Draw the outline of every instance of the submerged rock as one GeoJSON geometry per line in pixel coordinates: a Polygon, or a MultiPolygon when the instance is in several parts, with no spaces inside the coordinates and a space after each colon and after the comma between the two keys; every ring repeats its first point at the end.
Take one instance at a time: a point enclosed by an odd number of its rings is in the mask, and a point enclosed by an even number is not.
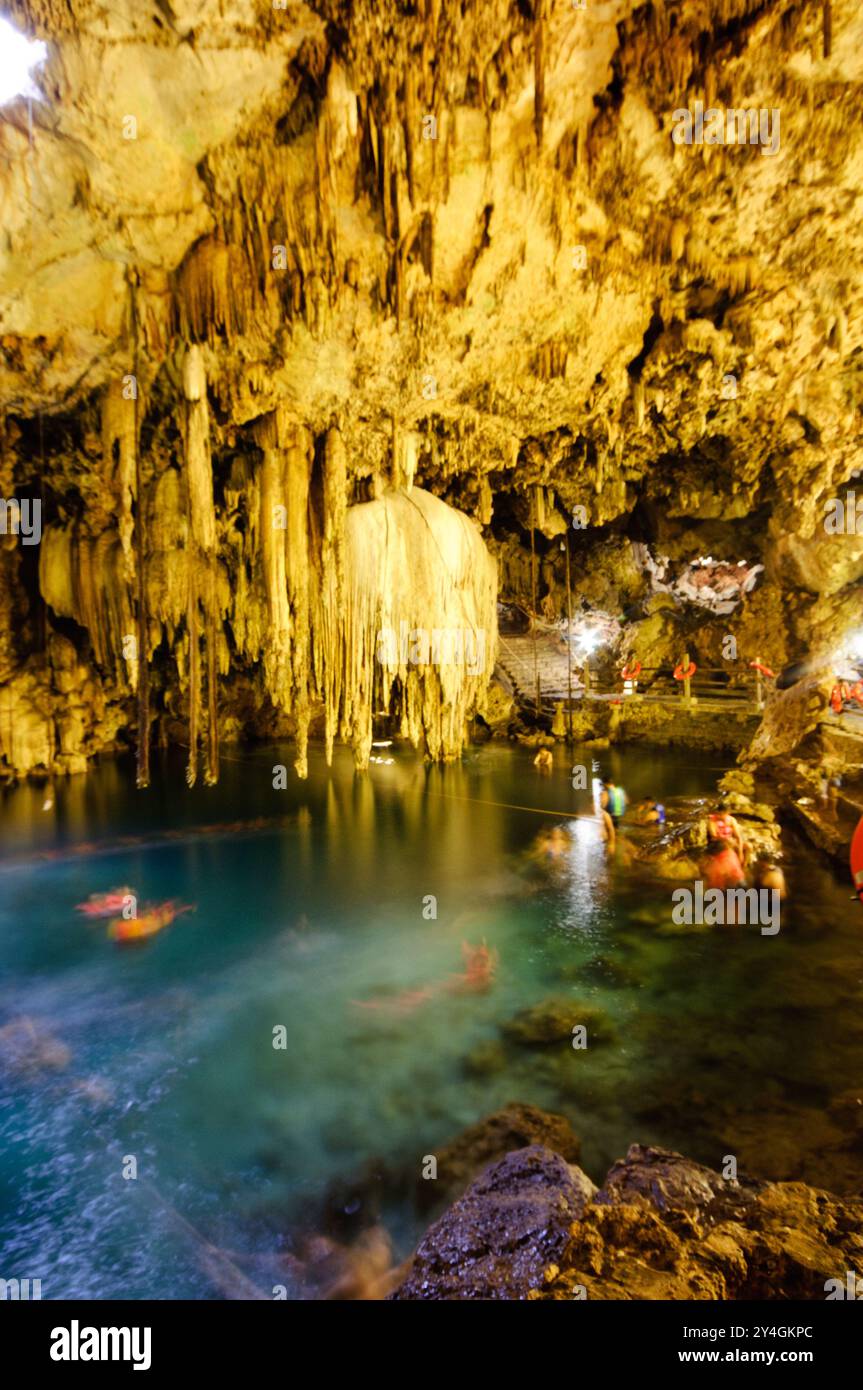
{"type": "Polygon", "coordinates": [[[520,1045],[533,1046],[544,1046],[570,1038],[575,1027],[581,1025],[587,1028],[588,1043],[610,1041],[615,1037],[615,1030],[603,1011],[574,999],[551,998],[523,1010],[502,1026],[504,1035],[511,1041],[520,1045]]]}
{"type": "Polygon", "coordinates": [[[506,1067],[507,1054],[504,1045],[498,1040],[488,1040],[479,1044],[466,1055],[463,1064],[464,1070],[468,1075],[476,1077],[484,1077],[498,1073],[506,1067]]]}
{"type": "Polygon", "coordinates": [[[39,1022],[27,1017],[14,1020],[0,1029],[0,1063],[7,1074],[32,1080],[45,1073],[65,1070],[71,1059],[70,1049],[55,1037],[39,1022]]]}
{"type": "Polygon", "coordinates": [[[628,965],[612,957],[603,955],[597,957],[585,966],[576,968],[578,974],[613,988],[630,989],[639,987],[643,981],[642,974],[628,965]]]}

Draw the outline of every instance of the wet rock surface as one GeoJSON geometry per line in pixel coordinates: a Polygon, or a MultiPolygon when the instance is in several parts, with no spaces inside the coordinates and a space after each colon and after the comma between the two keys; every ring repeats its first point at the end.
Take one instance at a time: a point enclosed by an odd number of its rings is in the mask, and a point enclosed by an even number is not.
{"type": "Polygon", "coordinates": [[[574,1028],[580,1025],[586,1028],[588,1041],[594,1043],[609,1041],[615,1036],[613,1026],[602,1010],[574,999],[554,997],[540,1002],[521,1011],[503,1025],[503,1033],[507,1040],[521,1046],[548,1046],[572,1037],[574,1028]]]}
{"type": "Polygon", "coordinates": [[[741,1299],[824,1299],[827,1280],[845,1278],[845,1271],[863,1265],[863,1199],[838,1197],[803,1183],[729,1181],[714,1171],[669,1150],[636,1144],[611,1168],[601,1189],[546,1148],[531,1147],[493,1164],[431,1228],[418,1248],[408,1277],[392,1297],[399,1299],[741,1299]]]}
{"type": "Polygon", "coordinates": [[[581,1141],[565,1117],[528,1104],[513,1103],[468,1128],[446,1145],[436,1150],[437,1178],[433,1181],[418,1181],[416,1189],[417,1204],[425,1208],[442,1201],[451,1200],[458,1195],[491,1163],[518,1149],[541,1145],[553,1150],[568,1163],[575,1163],[580,1159],[581,1141]]]}
{"type": "Polygon", "coordinates": [[[510,1154],[491,1166],[429,1231],[417,1250],[409,1277],[393,1295],[395,1300],[428,1299],[486,1300],[519,1298],[542,1281],[545,1271],[563,1257],[572,1223],[579,1218],[595,1189],[586,1175],[547,1148],[535,1145],[510,1154]]]}

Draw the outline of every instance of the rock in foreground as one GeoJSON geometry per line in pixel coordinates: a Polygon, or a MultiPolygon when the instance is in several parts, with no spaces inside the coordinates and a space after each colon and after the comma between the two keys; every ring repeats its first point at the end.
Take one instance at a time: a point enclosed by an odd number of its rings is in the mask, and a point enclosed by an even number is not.
{"type": "Polygon", "coordinates": [[[582,1171],[540,1145],[516,1152],[489,1167],[427,1233],[416,1253],[409,1276],[392,1297],[399,1299],[519,1299],[776,1300],[825,1298],[827,1280],[845,1281],[846,1270],[863,1271],[863,1199],[841,1199],[801,1183],[731,1183],[714,1171],[667,1150],[632,1145],[625,1159],[614,1164],[599,1192],[582,1171]]]}
{"type": "Polygon", "coordinates": [[[527,1291],[540,1285],[548,1267],[561,1261],[572,1228],[596,1190],[584,1173],[544,1147],[531,1146],[508,1155],[488,1168],[431,1228],[418,1248],[409,1277],[391,1297],[398,1300],[425,1299],[492,1300],[523,1298],[527,1291]]]}
{"type": "Polygon", "coordinates": [[[437,1179],[433,1182],[418,1180],[416,1191],[418,1205],[422,1208],[453,1200],[463,1194],[471,1181],[479,1177],[492,1163],[518,1150],[533,1146],[544,1146],[569,1163],[576,1163],[580,1157],[580,1140],[565,1117],[525,1103],[511,1103],[461,1132],[447,1144],[437,1150],[437,1179]]]}

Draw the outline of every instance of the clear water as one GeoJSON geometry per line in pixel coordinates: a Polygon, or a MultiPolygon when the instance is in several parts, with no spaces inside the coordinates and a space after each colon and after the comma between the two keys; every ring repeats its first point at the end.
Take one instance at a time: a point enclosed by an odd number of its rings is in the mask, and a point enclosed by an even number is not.
{"type": "MultiPolygon", "coordinates": [[[[717,1167],[732,1153],[743,1171],[859,1191],[863,1156],[848,1098],[862,1082],[863,917],[846,881],[804,845],[791,840],[790,903],[777,938],[749,929],[669,933],[670,891],[607,863],[587,794],[571,788],[571,757],[560,748],[552,777],[538,777],[525,750],[493,745],[472,752],[458,766],[431,769],[405,750],[355,780],[349,755],[339,753],[332,772],[313,751],[309,782],[274,791],[271,768],[288,753],[263,749],[225,759],[219,788],[186,790],[179,762],[157,768],[152,790],[136,793],[129,765],[114,763],[56,786],[54,807],[43,811],[44,791],[27,785],[7,792],[0,807],[0,1027],[23,1014],[71,1050],[66,1070],[0,1074],[0,1277],[42,1278],[44,1298],[218,1298],[179,1214],[207,1239],[240,1253],[288,1250],[298,1228],[315,1228],[327,1186],[367,1168],[377,1173],[385,1220],[401,1254],[425,1226],[408,1197],[424,1158],[461,1129],[513,1099],[566,1113],[583,1140],[583,1164],[595,1179],[634,1141],[669,1144],[717,1167]],[[576,1053],[566,1041],[543,1050],[508,1048],[502,1069],[481,1077],[465,1071],[465,1058],[519,1010],[553,995],[605,1011],[617,1040],[576,1053]],[[123,949],[73,910],[88,894],[127,884],[146,902],[177,897],[198,907],[148,944],[123,949]],[[481,995],[456,994],[445,986],[461,967],[461,942],[484,938],[501,956],[494,988],[481,995]],[[561,868],[529,857],[536,834],[556,820],[571,824],[573,846],[561,868]],[[431,995],[398,1012],[399,991],[424,988],[431,995]],[[138,1181],[123,1179],[124,1157],[137,1159],[138,1181]],[[422,915],[427,894],[437,897],[437,920],[422,915]],[[286,1029],[286,1049],[273,1049],[273,1028],[286,1029]]],[[[602,753],[602,775],[616,774],[632,795],[706,795],[724,770],[716,758],[640,749],[602,753]]]]}

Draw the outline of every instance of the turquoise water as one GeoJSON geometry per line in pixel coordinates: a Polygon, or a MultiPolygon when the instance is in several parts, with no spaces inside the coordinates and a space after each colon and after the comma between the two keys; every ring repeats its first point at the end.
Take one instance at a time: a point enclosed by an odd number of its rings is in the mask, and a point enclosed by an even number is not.
{"type": "MultiPolygon", "coordinates": [[[[0,1277],[42,1278],[44,1298],[213,1298],[221,1295],[202,1271],[199,1248],[176,1211],[204,1237],[242,1256],[258,1253],[259,1284],[270,1291],[266,1254],[290,1249],[298,1231],[320,1229],[327,1189],[366,1170],[399,1254],[409,1249],[426,1224],[409,1195],[427,1155],[467,1125],[514,1099],[566,1113],[583,1140],[583,1164],[595,1179],[634,1141],[663,1143],[717,1166],[731,1153],[744,1171],[859,1191],[863,1159],[853,1108],[863,1051],[863,917],[846,881],[804,845],[789,839],[791,900],[777,938],[742,929],[666,934],[671,891],[606,862],[588,794],[571,789],[571,757],[560,748],[552,777],[538,777],[525,750],[489,744],[451,768],[428,768],[408,750],[383,750],[392,760],[355,779],[350,756],[339,752],[332,772],[313,749],[309,782],[274,791],[271,771],[289,752],[261,749],[225,760],[219,788],[187,790],[180,762],[157,766],[151,791],[135,792],[131,767],[115,762],[56,786],[54,806],[44,811],[45,790],[21,786],[3,796],[0,874],[0,1028],[21,1015],[70,1051],[65,1069],[5,1068],[0,1076],[0,1277]],[[566,1040],[543,1050],[507,1045],[498,1069],[477,1075],[464,1061],[519,1010],[553,995],[603,1011],[615,1039],[576,1053],[566,1040]],[[177,898],[197,908],[147,944],[120,948],[73,910],[88,894],[128,883],[143,902],[177,898]],[[449,987],[462,964],[460,943],[484,938],[501,958],[494,985],[486,994],[460,994],[449,987]],[[560,866],[530,855],[537,834],[556,820],[571,826],[572,847],[560,866]],[[122,1177],[127,1157],[137,1160],[138,1181],[122,1177]],[[437,899],[436,920],[423,913],[429,894],[437,899]],[[273,1048],[273,1030],[281,1026],[287,1046],[273,1048]]],[[[640,749],[599,754],[602,775],[617,774],[632,795],[708,795],[724,768],[718,758],[640,749]]]]}

